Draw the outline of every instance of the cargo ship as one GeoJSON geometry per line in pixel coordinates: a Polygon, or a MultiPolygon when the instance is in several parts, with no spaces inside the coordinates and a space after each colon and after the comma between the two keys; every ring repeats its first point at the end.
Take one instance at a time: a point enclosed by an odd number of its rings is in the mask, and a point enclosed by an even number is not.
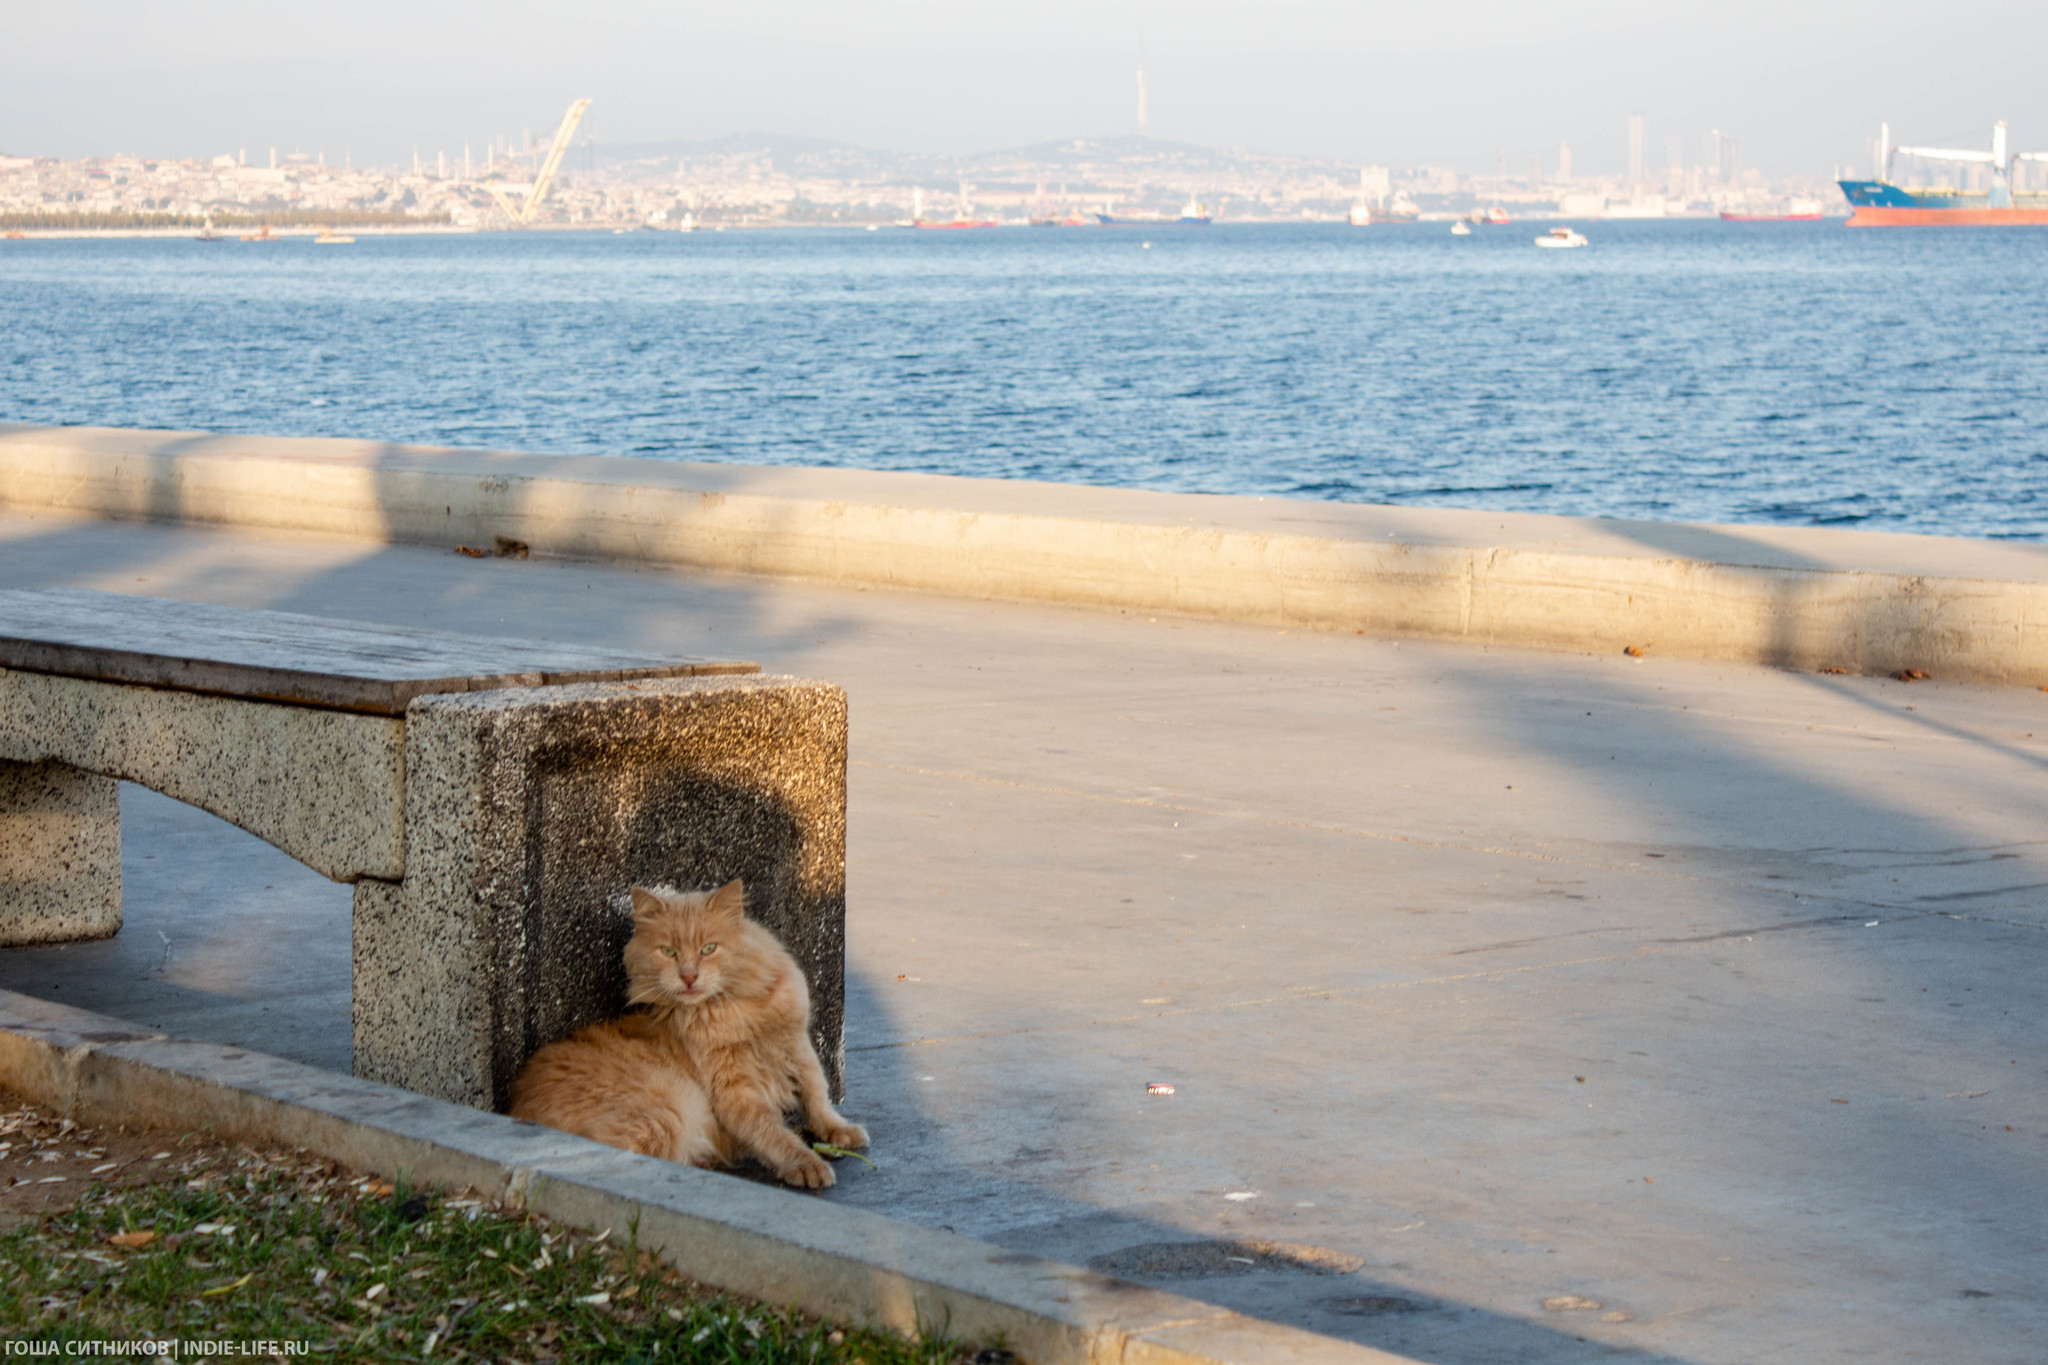
{"type": "Polygon", "coordinates": [[[959,201],[955,216],[950,220],[926,219],[924,215],[921,188],[913,188],[913,215],[906,225],[919,229],[932,230],[953,230],[994,228],[1000,226],[999,220],[977,219],[970,214],[965,182],[960,187],[959,201]]]}
{"type": "Polygon", "coordinates": [[[1782,212],[1743,212],[1723,211],[1718,215],[1722,221],[1735,222],[1818,222],[1824,217],[1821,204],[1816,200],[1800,198],[1792,200],[1782,212]]]}
{"type": "Polygon", "coordinates": [[[1119,227],[1208,226],[1211,220],[1208,210],[1192,196],[1177,218],[1141,215],[1120,217],[1114,214],[1112,206],[1105,204],[1105,210],[1094,215],[1099,226],[1119,227]]]}
{"type": "Polygon", "coordinates": [[[1390,201],[1383,205],[1362,200],[1353,205],[1349,214],[1349,221],[1352,226],[1362,227],[1375,224],[1414,222],[1420,217],[1420,210],[1407,195],[1405,190],[1395,191],[1390,201]]]}
{"type": "Polygon", "coordinates": [[[1984,151],[1890,145],[1888,124],[1883,126],[1880,137],[1879,178],[1872,180],[1842,180],[1837,182],[1854,210],[1848,226],[2048,226],[2048,192],[2016,192],[2013,187],[2014,174],[2024,162],[2048,162],[2048,152],[2008,153],[2006,124],[2001,121],[1993,129],[1991,150],[1984,151]],[[1898,156],[1990,167],[1988,189],[1973,191],[1944,187],[1903,187],[1891,181],[1891,163],[1898,156]]]}

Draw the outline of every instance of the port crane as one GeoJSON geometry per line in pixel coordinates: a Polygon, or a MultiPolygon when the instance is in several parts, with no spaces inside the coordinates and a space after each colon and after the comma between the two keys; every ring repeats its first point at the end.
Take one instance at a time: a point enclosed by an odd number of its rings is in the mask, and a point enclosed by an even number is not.
{"type": "Polygon", "coordinates": [[[592,102],[590,98],[580,98],[571,103],[566,111],[543,163],[531,184],[526,186],[491,182],[484,185],[515,225],[527,225],[545,198],[580,122],[592,102]],[[509,192],[527,190],[525,201],[515,204],[509,192]]]}
{"type": "Polygon", "coordinates": [[[1905,146],[1891,147],[1889,123],[1881,125],[1879,158],[1880,179],[1890,182],[1892,158],[1901,155],[1963,163],[1989,164],[1992,168],[1992,184],[1988,206],[1997,209],[2013,207],[2010,176],[2015,163],[2023,161],[2048,162],[2048,152],[2009,153],[2008,149],[2007,124],[2000,120],[1993,129],[1991,151],[1905,146]]]}

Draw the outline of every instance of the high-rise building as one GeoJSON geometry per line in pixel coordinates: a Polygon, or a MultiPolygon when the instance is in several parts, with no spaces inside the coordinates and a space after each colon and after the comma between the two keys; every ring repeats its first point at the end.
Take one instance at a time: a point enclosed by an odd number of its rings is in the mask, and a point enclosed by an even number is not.
{"type": "Polygon", "coordinates": [[[1629,119],[1628,131],[1629,145],[1628,180],[1633,187],[1644,182],[1645,160],[1646,118],[1640,113],[1632,113],[1629,119]]]}
{"type": "Polygon", "coordinates": [[[1736,140],[1715,128],[1707,134],[1707,154],[1706,159],[1710,172],[1723,184],[1734,184],[1738,178],[1739,169],[1736,140]]]}
{"type": "Polygon", "coordinates": [[[1528,188],[1533,192],[1539,192],[1543,184],[1542,165],[1540,155],[1532,155],[1529,163],[1528,188]]]}
{"type": "Polygon", "coordinates": [[[1557,161],[1557,177],[1560,183],[1568,183],[1572,180],[1573,172],[1572,152],[1568,143],[1561,142],[1559,147],[1557,161]]]}

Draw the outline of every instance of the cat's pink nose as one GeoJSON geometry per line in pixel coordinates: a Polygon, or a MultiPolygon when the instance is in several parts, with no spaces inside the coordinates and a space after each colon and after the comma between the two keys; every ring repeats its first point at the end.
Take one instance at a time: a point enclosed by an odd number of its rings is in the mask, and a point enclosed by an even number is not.
{"type": "Polygon", "coordinates": [[[682,972],[680,976],[686,990],[694,988],[694,984],[698,978],[698,973],[682,972]]]}

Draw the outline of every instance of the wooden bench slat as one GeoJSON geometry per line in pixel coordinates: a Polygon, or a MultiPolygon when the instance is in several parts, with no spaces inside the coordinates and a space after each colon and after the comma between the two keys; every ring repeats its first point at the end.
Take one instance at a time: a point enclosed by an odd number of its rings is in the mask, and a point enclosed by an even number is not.
{"type": "Polygon", "coordinates": [[[454,634],[287,613],[75,589],[0,591],[0,667],[398,717],[416,695],[579,682],[758,672],[758,664],[687,656],[663,657],[569,644],[454,634]]]}

